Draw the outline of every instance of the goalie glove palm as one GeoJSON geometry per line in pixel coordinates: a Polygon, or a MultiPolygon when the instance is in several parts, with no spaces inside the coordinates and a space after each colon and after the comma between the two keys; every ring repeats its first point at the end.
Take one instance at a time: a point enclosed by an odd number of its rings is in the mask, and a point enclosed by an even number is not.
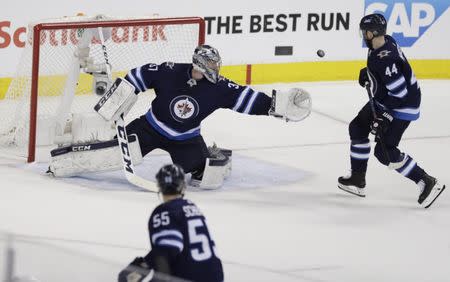
{"type": "Polygon", "coordinates": [[[272,103],[271,107],[269,111],[269,115],[279,118],[285,119],[287,121],[300,121],[304,119],[310,115],[311,111],[311,99],[310,95],[306,90],[299,88],[293,88],[288,91],[282,91],[272,90],[272,103]]]}

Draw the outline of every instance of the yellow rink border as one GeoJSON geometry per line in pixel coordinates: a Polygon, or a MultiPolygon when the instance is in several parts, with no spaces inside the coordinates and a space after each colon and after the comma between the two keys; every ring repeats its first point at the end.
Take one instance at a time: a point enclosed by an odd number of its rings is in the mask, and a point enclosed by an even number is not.
{"type": "MultiPolygon", "coordinates": [[[[289,83],[307,81],[326,81],[349,80],[358,80],[359,70],[366,65],[366,61],[360,61],[335,61],[313,62],[284,63],[278,64],[261,64],[251,65],[251,84],[289,83]]],[[[417,78],[422,79],[450,79],[450,60],[411,60],[410,62],[417,78]]],[[[240,84],[244,84],[247,80],[247,65],[241,65],[239,66],[224,66],[221,71],[221,74],[240,84]]]]}
{"type": "Polygon", "coordinates": [[[4,94],[5,95],[10,83],[12,79],[7,77],[8,78],[0,78],[0,100],[4,98],[4,94]]]}
{"type": "MultiPolygon", "coordinates": [[[[326,61],[268,64],[243,65],[223,66],[221,70],[222,75],[240,84],[245,84],[248,82],[254,84],[288,83],[307,81],[326,81],[349,80],[357,80],[361,68],[365,66],[366,61],[360,60],[356,61],[326,61]]],[[[450,60],[411,60],[411,65],[418,79],[450,79],[450,60]]],[[[46,93],[57,93],[62,90],[53,88],[62,88],[64,79],[61,75],[42,79],[40,85],[49,85],[54,89],[46,93]],[[41,83],[46,80],[47,83],[41,83]]],[[[12,78],[0,78],[0,101],[4,97],[12,78]]],[[[84,76],[77,87],[84,89],[89,89],[93,79],[84,76]]]]}

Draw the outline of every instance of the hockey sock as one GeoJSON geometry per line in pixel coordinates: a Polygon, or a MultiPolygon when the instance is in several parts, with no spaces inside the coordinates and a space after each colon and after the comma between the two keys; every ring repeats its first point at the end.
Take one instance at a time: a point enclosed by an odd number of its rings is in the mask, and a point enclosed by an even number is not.
{"type": "Polygon", "coordinates": [[[416,161],[408,155],[406,155],[407,160],[406,161],[403,166],[395,170],[399,173],[417,183],[421,180],[424,174],[425,173],[423,169],[417,165],[416,161]]]}
{"type": "Polygon", "coordinates": [[[353,140],[350,147],[351,167],[352,171],[363,172],[367,171],[367,165],[370,154],[371,146],[370,148],[370,143],[369,139],[365,139],[367,140],[353,140]]]}

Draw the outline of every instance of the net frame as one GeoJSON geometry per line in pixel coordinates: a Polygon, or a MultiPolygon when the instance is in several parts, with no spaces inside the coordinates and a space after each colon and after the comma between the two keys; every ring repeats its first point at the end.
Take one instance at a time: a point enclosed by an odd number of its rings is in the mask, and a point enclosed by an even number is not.
{"type": "Polygon", "coordinates": [[[32,67],[31,72],[30,105],[29,132],[27,160],[28,163],[35,161],[36,157],[37,114],[38,112],[39,75],[40,55],[40,41],[42,32],[61,29],[97,28],[109,28],[120,27],[125,25],[131,27],[136,27],[145,25],[149,26],[160,25],[174,25],[193,24],[198,25],[198,45],[204,44],[205,40],[205,22],[203,18],[197,17],[179,17],[177,18],[156,18],[134,19],[107,20],[97,21],[62,22],[57,22],[39,23],[33,26],[32,45],[32,67]]]}

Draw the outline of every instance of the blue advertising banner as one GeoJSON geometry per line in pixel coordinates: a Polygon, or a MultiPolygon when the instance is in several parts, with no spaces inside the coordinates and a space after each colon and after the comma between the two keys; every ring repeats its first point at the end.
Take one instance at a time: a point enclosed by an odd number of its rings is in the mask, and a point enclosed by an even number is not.
{"type": "Polygon", "coordinates": [[[402,1],[390,0],[365,0],[365,14],[380,13],[384,15],[388,22],[388,28],[387,32],[393,36],[402,47],[412,47],[421,37],[450,6],[450,1],[446,0],[406,0],[402,1]]]}

